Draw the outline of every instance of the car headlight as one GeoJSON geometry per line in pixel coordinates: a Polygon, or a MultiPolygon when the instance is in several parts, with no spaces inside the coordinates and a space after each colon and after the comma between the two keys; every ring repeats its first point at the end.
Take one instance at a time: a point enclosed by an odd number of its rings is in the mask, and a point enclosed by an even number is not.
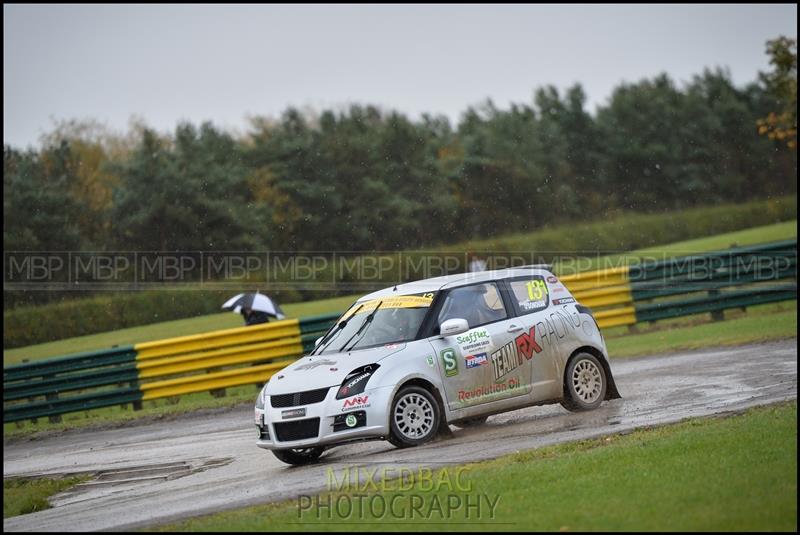
{"type": "Polygon", "coordinates": [[[269,381],[267,381],[259,393],[256,400],[256,405],[255,405],[257,409],[264,409],[265,405],[266,389],[269,381]]]}
{"type": "Polygon", "coordinates": [[[379,367],[379,364],[370,364],[355,369],[348,374],[344,379],[336,395],[336,399],[341,399],[362,393],[365,389],[370,378],[379,367]]]}

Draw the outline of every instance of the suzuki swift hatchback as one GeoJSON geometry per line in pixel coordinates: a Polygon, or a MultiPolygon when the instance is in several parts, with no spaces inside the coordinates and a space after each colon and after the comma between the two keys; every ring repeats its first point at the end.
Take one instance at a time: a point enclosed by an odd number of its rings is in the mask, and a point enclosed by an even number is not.
{"type": "Polygon", "coordinates": [[[482,424],[490,415],[534,405],[560,403],[571,412],[594,409],[605,400],[619,397],[611,372],[604,340],[590,310],[578,303],[566,287],[544,266],[526,267],[438,277],[400,285],[374,292],[356,301],[318,341],[313,351],[272,376],[257,397],[255,412],[259,447],[271,450],[283,462],[300,465],[317,460],[327,447],[355,440],[386,439],[398,447],[414,446],[432,440],[439,429],[449,424],[461,427],[482,424]]]}

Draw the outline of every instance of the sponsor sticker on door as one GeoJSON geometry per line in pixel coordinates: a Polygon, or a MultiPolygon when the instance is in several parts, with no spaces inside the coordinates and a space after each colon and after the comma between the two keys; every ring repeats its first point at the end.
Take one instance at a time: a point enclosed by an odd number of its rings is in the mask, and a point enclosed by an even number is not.
{"type": "Polygon", "coordinates": [[[483,353],[475,354],[465,356],[465,361],[467,369],[478,367],[483,365],[488,364],[488,358],[487,353],[483,353]]]}
{"type": "Polygon", "coordinates": [[[440,354],[443,368],[446,376],[451,377],[459,374],[457,359],[455,351],[453,348],[448,348],[441,351],[440,354]]]}

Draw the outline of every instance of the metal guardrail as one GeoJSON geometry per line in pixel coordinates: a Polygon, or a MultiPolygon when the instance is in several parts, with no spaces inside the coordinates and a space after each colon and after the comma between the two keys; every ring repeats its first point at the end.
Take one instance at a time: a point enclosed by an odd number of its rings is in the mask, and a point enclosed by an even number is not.
{"type": "Polygon", "coordinates": [[[264,383],[274,372],[313,347],[314,340],[326,332],[339,313],[299,319],[295,319],[150,342],[4,367],[4,422],[9,422],[99,408],[250,384],[264,383]]]}
{"type": "MultiPolygon", "coordinates": [[[[336,313],[156,341],[4,367],[4,423],[149,400],[251,384],[261,384],[290,361],[310,350],[317,338],[326,331],[341,314],[336,313]]],[[[792,240],[670,259],[559,277],[581,303],[591,308],[600,327],[606,328],[754,305],[796,299],[797,241],[792,240]]]]}

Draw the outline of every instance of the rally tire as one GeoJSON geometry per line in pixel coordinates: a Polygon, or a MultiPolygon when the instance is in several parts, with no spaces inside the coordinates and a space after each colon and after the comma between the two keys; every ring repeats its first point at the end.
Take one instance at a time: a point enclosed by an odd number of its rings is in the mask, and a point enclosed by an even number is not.
{"type": "Polygon", "coordinates": [[[281,461],[287,464],[296,465],[304,465],[316,462],[325,450],[323,447],[312,447],[310,448],[286,449],[272,450],[272,453],[281,461]]]}
{"type": "Polygon", "coordinates": [[[479,417],[470,418],[452,422],[452,425],[461,429],[465,429],[470,428],[477,427],[484,424],[487,420],[489,416],[481,416],[479,417]]]}
{"type": "Polygon", "coordinates": [[[405,386],[398,391],[394,398],[390,408],[390,433],[388,439],[390,443],[399,448],[413,447],[428,442],[434,438],[440,430],[441,415],[439,406],[434,396],[427,389],[417,386],[405,386]]]}
{"type": "Polygon", "coordinates": [[[561,403],[564,408],[573,412],[578,412],[597,409],[605,398],[608,385],[605,369],[595,356],[588,353],[579,353],[570,360],[565,373],[564,382],[565,396],[561,403]]]}

